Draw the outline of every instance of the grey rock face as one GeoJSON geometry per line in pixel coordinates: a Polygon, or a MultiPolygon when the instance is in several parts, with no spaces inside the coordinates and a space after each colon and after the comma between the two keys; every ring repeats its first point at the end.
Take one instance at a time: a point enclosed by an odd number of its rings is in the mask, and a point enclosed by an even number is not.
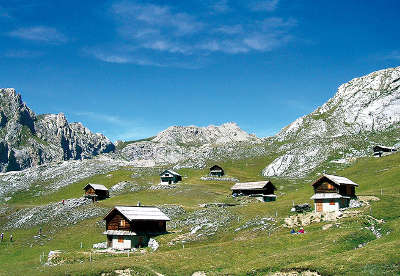
{"type": "Polygon", "coordinates": [[[111,141],[101,134],[94,134],[80,123],[68,123],[63,113],[55,114],[37,115],[23,103],[20,95],[12,88],[0,89],[0,172],[19,170],[54,161],[60,161],[73,159],[77,160],[89,158],[99,154],[114,151],[115,147],[111,141]]]}
{"type": "Polygon", "coordinates": [[[129,144],[121,150],[122,156],[127,159],[143,166],[150,166],[168,164],[175,164],[175,169],[184,167],[199,168],[203,167],[208,160],[228,158],[235,158],[239,159],[253,156],[257,156],[265,154],[265,149],[264,140],[247,133],[239,128],[235,123],[229,123],[219,126],[198,127],[192,126],[185,127],[179,126],[173,126],[161,132],[155,137],[148,141],[143,141],[129,144]]]}
{"type": "Polygon", "coordinates": [[[399,141],[388,141],[384,139],[394,134],[387,135],[383,133],[399,129],[400,117],[400,67],[377,71],[362,77],[354,79],[340,86],[335,96],[323,105],[310,114],[302,117],[280,131],[273,139],[281,145],[278,151],[282,154],[263,170],[264,176],[279,176],[294,177],[303,176],[310,172],[324,162],[346,163],[346,160],[356,157],[364,156],[370,153],[370,149],[374,143],[385,143],[389,142],[388,147],[399,141]],[[335,155],[337,160],[329,160],[335,155]]]}

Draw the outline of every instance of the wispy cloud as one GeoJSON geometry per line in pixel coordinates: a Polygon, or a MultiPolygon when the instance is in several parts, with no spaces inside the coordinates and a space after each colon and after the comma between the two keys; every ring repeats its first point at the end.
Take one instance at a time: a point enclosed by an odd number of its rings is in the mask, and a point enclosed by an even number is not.
{"type": "Polygon", "coordinates": [[[395,51],[390,52],[389,54],[383,55],[383,59],[388,60],[400,60],[400,51],[395,50],[395,51]]]}
{"type": "MultiPolygon", "coordinates": [[[[290,33],[290,29],[298,24],[295,20],[290,18],[270,17],[263,20],[258,20],[251,17],[244,21],[237,22],[233,21],[229,24],[220,24],[218,17],[222,15],[199,14],[195,16],[171,6],[151,4],[135,1],[124,1],[114,3],[110,10],[111,17],[115,20],[117,33],[120,39],[113,47],[105,46],[96,46],[85,52],[101,61],[116,63],[131,63],[141,65],[162,66],[175,66],[189,68],[199,68],[199,63],[208,64],[200,61],[213,53],[234,54],[243,54],[253,52],[262,52],[271,51],[288,43],[293,37],[290,33]]],[[[221,14],[229,8],[228,1],[218,1],[209,7],[212,11],[219,10],[221,14]]],[[[278,1],[267,1],[271,7],[277,5],[278,1]]],[[[266,2],[262,1],[265,9],[266,2]]],[[[259,6],[261,2],[256,2],[259,6]]]]}
{"type": "Polygon", "coordinates": [[[265,11],[270,12],[274,11],[277,7],[279,3],[279,0],[263,0],[259,1],[251,1],[249,4],[249,6],[250,10],[260,12],[265,11]]]}
{"type": "Polygon", "coordinates": [[[24,50],[12,50],[6,51],[3,55],[3,57],[10,58],[34,58],[39,57],[43,55],[43,52],[27,50],[22,49],[24,50]]]}
{"type": "Polygon", "coordinates": [[[8,19],[13,17],[10,15],[10,14],[4,7],[0,6],[0,18],[6,18],[8,19]]]}
{"type": "Polygon", "coordinates": [[[231,10],[230,6],[228,4],[228,0],[221,0],[217,1],[211,5],[211,10],[212,8],[213,12],[220,13],[225,13],[231,10]]]}
{"type": "Polygon", "coordinates": [[[51,27],[43,26],[37,26],[33,27],[20,28],[15,30],[8,33],[9,36],[19,38],[21,39],[34,41],[52,44],[60,44],[65,43],[69,40],[67,37],[56,29],[51,27]]]}
{"type": "Polygon", "coordinates": [[[101,132],[114,141],[119,140],[131,140],[144,138],[149,137],[155,135],[158,131],[155,127],[151,127],[145,126],[136,121],[123,119],[118,116],[101,113],[83,111],[85,112],[73,112],[72,114],[81,118],[85,118],[85,120],[91,121],[97,124],[101,122],[103,126],[101,132]]]}

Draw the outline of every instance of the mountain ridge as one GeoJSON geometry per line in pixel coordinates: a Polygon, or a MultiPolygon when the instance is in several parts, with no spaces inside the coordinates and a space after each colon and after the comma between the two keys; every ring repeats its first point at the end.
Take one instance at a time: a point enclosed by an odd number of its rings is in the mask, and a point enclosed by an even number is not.
{"type": "Polygon", "coordinates": [[[115,147],[111,141],[102,134],[94,134],[80,123],[69,123],[63,113],[55,114],[47,114],[37,115],[22,101],[22,97],[12,88],[0,88],[0,172],[19,170],[54,161],[86,159],[102,153],[114,151],[115,147]]]}

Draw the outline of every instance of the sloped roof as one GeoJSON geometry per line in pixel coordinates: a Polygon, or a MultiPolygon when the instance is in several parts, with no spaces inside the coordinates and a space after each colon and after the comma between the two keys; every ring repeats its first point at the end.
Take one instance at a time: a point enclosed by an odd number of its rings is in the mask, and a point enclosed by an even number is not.
{"type": "Polygon", "coordinates": [[[357,186],[359,185],[355,183],[349,179],[345,177],[338,176],[332,175],[324,174],[325,177],[329,179],[335,183],[340,186],[341,185],[352,185],[357,186]]]}
{"type": "Polygon", "coordinates": [[[116,210],[120,212],[124,217],[130,221],[137,220],[145,220],[170,221],[170,218],[165,215],[159,208],[153,207],[149,207],[139,206],[135,207],[129,206],[115,206],[107,215],[105,218],[114,210],[116,210]]]}
{"type": "Polygon", "coordinates": [[[164,171],[160,174],[160,176],[166,173],[166,172],[170,172],[169,173],[174,175],[181,176],[180,174],[172,170],[169,169],[164,171]]]}
{"type": "Polygon", "coordinates": [[[83,188],[85,189],[89,186],[90,186],[95,190],[101,190],[108,191],[108,187],[107,189],[104,185],[98,184],[94,184],[90,183],[88,184],[83,188]]]}
{"type": "Polygon", "coordinates": [[[211,167],[210,170],[223,170],[222,167],[218,166],[219,165],[215,165],[211,167]]]}
{"type": "MultiPolygon", "coordinates": [[[[230,189],[235,190],[259,190],[263,189],[269,184],[273,185],[270,181],[260,181],[256,182],[251,182],[237,183],[230,189]]],[[[274,189],[276,189],[275,186],[274,187],[274,189]]]]}
{"type": "Polygon", "coordinates": [[[373,148],[374,151],[378,150],[379,151],[380,149],[390,151],[396,151],[398,150],[394,147],[389,147],[381,145],[375,145],[373,148]]]}
{"type": "Polygon", "coordinates": [[[335,183],[335,184],[339,186],[342,185],[347,185],[360,186],[349,179],[345,177],[332,175],[324,174],[324,175],[317,179],[312,185],[313,186],[318,183],[324,178],[326,178],[330,180],[335,183]]]}

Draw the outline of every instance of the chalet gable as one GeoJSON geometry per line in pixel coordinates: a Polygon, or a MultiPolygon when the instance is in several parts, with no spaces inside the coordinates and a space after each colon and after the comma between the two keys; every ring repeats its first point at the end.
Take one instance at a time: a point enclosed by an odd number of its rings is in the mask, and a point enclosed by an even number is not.
{"type": "Polygon", "coordinates": [[[168,176],[170,174],[172,176],[181,176],[180,174],[172,170],[167,170],[163,171],[161,174],[160,172],[160,176],[168,176]]]}
{"type": "Polygon", "coordinates": [[[357,186],[359,185],[355,183],[349,179],[348,178],[339,176],[325,174],[322,176],[313,183],[312,185],[315,188],[325,183],[330,184],[337,187],[345,185],[357,186]]]}
{"type": "Polygon", "coordinates": [[[223,171],[222,167],[218,166],[219,165],[215,165],[211,167],[210,170],[211,171],[223,171]]]}
{"type": "Polygon", "coordinates": [[[104,185],[98,184],[94,184],[90,183],[88,184],[82,189],[87,190],[91,188],[95,190],[95,191],[99,190],[100,191],[108,191],[108,187],[107,189],[104,185]]]}

